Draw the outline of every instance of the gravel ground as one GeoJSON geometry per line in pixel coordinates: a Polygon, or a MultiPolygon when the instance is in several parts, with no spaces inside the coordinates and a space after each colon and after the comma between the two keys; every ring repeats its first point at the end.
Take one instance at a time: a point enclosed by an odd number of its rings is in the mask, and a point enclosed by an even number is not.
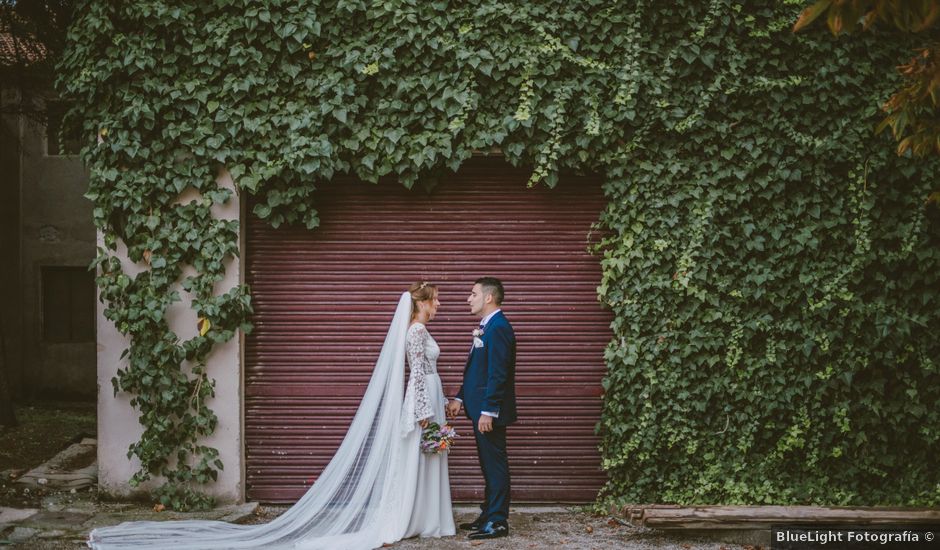
{"type": "MultiPolygon", "coordinates": [[[[412,538],[385,547],[403,550],[420,550],[464,548],[479,548],[483,550],[560,549],[606,550],[662,550],[666,549],[689,550],[757,550],[762,547],[736,543],[699,540],[680,534],[671,534],[633,526],[612,518],[593,515],[576,508],[554,507],[526,507],[512,511],[510,516],[511,536],[490,541],[469,541],[463,531],[454,536],[434,539],[412,538]]],[[[84,548],[84,540],[77,533],[55,532],[42,532],[42,538],[33,538],[26,543],[9,545],[2,548],[26,548],[38,550],[73,550],[84,548]]],[[[283,506],[261,506],[255,514],[242,523],[255,524],[270,521],[288,509],[283,506]]],[[[457,523],[475,519],[476,510],[470,507],[459,507],[454,510],[457,523]]]]}
{"type": "MultiPolygon", "coordinates": [[[[633,550],[671,549],[688,550],[756,550],[761,547],[724,542],[710,542],[633,526],[612,518],[593,515],[577,508],[555,507],[528,507],[512,511],[510,515],[510,537],[488,541],[469,541],[466,537],[466,532],[459,532],[456,536],[440,538],[411,538],[386,547],[404,550],[420,550],[466,548],[478,548],[485,550],[555,549],[614,550],[628,549],[633,550]]],[[[281,506],[261,506],[255,516],[244,523],[261,523],[269,521],[288,508],[281,506]]],[[[477,512],[476,508],[462,506],[455,508],[456,523],[474,520],[477,512]]]]}

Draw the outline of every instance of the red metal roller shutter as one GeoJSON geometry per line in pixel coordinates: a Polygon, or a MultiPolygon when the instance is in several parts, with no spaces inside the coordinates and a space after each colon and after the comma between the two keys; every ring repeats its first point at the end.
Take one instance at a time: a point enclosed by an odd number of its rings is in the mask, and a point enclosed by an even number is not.
{"type": "MultiPolygon", "coordinates": [[[[520,421],[510,428],[508,437],[514,501],[591,501],[604,481],[594,428],[600,413],[604,347],[609,340],[609,315],[595,299],[600,275],[598,260],[587,253],[590,230],[605,202],[597,179],[568,177],[555,189],[526,189],[527,173],[493,161],[476,161],[431,191],[405,189],[395,182],[373,184],[339,180],[322,186],[316,198],[322,224],[318,229],[274,228],[254,218],[249,221],[247,240],[248,282],[253,292],[255,330],[246,341],[246,426],[247,498],[264,502],[296,502],[330,459],[341,440],[365,388],[400,293],[415,279],[428,279],[439,285],[441,308],[429,329],[443,349],[438,365],[448,397],[456,392],[477,319],[470,315],[465,300],[474,279],[485,274],[502,278],[506,289],[505,313],[515,328],[518,344],[516,380],[520,421]]],[[[455,426],[463,436],[449,458],[454,500],[481,500],[482,482],[468,420],[460,419],[455,426]]]]}

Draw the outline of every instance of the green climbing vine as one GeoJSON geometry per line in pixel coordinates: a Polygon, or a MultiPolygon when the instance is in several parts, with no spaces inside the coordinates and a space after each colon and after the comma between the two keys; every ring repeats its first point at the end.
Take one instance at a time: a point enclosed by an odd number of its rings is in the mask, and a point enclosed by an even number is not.
{"type": "Polygon", "coordinates": [[[209,503],[197,489],[223,467],[216,450],[201,443],[218,421],[206,404],[215,391],[204,365],[215,346],[250,328],[251,303],[247,287],[219,288],[227,260],[238,254],[238,221],[218,219],[211,211],[233,198],[219,178],[229,173],[241,197],[253,196],[253,215],[272,223],[317,226],[315,186],[343,173],[368,181],[391,176],[406,186],[430,185],[479,151],[498,151],[511,163],[534,168],[530,184],[555,185],[563,171],[602,172],[609,204],[600,219],[605,237],[596,250],[604,270],[598,297],[614,312],[599,436],[608,481],[603,502],[930,504],[940,503],[940,377],[936,333],[940,325],[940,214],[923,200],[940,165],[895,156],[889,138],[873,136],[879,106],[891,93],[893,68],[909,54],[905,46],[873,34],[837,40],[822,30],[796,36],[788,31],[803,2],[579,2],[317,1],[85,2],[79,4],[60,72],[60,93],[76,105],[68,120],[86,135],[83,156],[92,174],[88,193],[104,243],[95,262],[106,315],[131,342],[113,389],[130,395],[145,431],[128,453],[142,464],[132,483],[160,476],[159,499],[179,509],[209,503]],[[182,339],[166,323],[168,307],[186,300],[200,320],[194,337],[182,339]],[[124,251],[136,267],[121,264],[124,251]]]}

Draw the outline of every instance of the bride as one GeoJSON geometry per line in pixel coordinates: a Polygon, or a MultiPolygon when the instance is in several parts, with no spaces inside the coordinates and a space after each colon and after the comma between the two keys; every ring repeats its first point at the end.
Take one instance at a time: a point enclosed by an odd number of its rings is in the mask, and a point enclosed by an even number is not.
{"type": "Polygon", "coordinates": [[[413,536],[436,537],[455,535],[446,454],[425,454],[420,451],[421,430],[431,421],[444,425],[446,400],[436,368],[440,349],[425,327],[433,318],[439,305],[436,286],[420,281],[402,294],[361,404],[337,452],[312,487],[297,503],[270,523],[259,525],[239,525],[216,521],[190,520],[160,522],[142,521],[95,529],[89,534],[89,547],[104,550],[151,548],[172,548],[176,550],[234,549],[275,549],[322,550],[333,549],[367,550],[413,536]],[[411,373],[403,396],[404,367],[407,360],[411,373]]]}

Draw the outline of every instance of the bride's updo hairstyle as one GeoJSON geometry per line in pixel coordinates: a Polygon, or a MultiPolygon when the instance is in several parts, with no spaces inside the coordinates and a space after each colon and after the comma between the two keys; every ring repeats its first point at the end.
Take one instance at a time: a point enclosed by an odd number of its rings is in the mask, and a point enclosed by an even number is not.
{"type": "Polygon", "coordinates": [[[437,295],[437,286],[425,281],[419,281],[410,286],[409,291],[412,301],[412,317],[418,313],[418,302],[429,300],[431,300],[437,295]]]}

